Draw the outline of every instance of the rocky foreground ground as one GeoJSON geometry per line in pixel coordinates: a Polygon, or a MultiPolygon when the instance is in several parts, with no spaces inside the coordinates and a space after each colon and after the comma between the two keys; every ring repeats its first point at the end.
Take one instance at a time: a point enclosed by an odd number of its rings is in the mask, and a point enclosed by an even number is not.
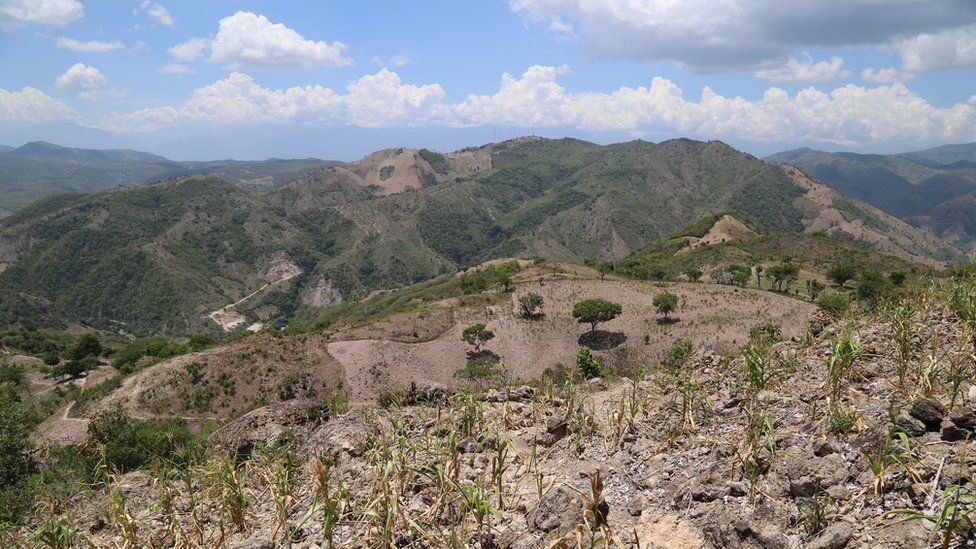
{"type": "Polygon", "coordinates": [[[968,520],[972,498],[968,478],[976,457],[971,439],[976,428],[973,341],[968,325],[941,303],[923,296],[884,308],[881,313],[840,320],[814,317],[806,334],[779,342],[774,329],[758,330],[741,353],[724,357],[700,350],[670,353],[662,365],[630,364],[600,378],[572,382],[557,375],[531,385],[514,385],[469,394],[419,387],[378,405],[338,411],[318,402],[292,401],[255,410],[214,432],[206,460],[192,467],[135,472],[111,478],[105,487],[75,497],[64,518],[96,546],[226,547],[603,547],[920,547],[962,544],[971,539],[968,520]]]}

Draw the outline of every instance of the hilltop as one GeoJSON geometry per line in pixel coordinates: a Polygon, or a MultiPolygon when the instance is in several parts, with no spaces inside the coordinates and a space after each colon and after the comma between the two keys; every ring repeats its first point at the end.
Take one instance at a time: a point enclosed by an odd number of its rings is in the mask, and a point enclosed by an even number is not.
{"type": "Polygon", "coordinates": [[[363,297],[372,291],[414,283],[499,257],[542,257],[576,262],[619,259],[695,220],[719,211],[738,211],[769,231],[784,234],[817,232],[861,242],[883,253],[937,266],[958,259],[960,253],[926,234],[865,204],[845,198],[796,171],[765,163],[722,143],[678,139],[657,144],[640,141],[603,146],[576,140],[523,139],[445,154],[425,150],[393,149],[374,153],[355,163],[311,172],[269,191],[253,192],[217,179],[184,178],[88,195],[61,195],[37,202],[0,222],[0,293],[39,300],[73,320],[128,331],[180,333],[219,328],[207,315],[218,311],[224,326],[283,325],[297,312],[363,297]]]}

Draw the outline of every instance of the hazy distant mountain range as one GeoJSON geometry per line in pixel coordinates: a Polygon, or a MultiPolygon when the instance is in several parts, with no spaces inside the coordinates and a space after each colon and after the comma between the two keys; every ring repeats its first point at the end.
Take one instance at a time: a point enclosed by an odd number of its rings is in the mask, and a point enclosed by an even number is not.
{"type": "Polygon", "coordinates": [[[179,162],[149,153],[123,149],[117,150],[103,150],[70,148],[40,141],[28,143],[18,148],[0,147],[0,213],[14,211],[42,197],[62,193],[84,193],[95,192],[120,185],[142,184],[169,178],[194,174],[214,175],[237,185],[252,186],[273,186],[292,179],[308,171],[341,164],[341,162],[314,159],[251,161],[224,160],[201,162],[179,162]]]}

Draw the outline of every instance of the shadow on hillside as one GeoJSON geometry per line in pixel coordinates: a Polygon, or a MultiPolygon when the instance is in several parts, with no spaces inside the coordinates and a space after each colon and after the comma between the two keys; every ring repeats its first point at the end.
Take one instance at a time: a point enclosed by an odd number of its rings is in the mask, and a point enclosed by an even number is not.
{"type": "Polygon", "coordinates": [[[660,318],[655,321],[659,325],[667,325],[674,324],[680,322],[680,319],[676,317],[670,317],[666,318],[660,318]]]}
{"type": "Polygon", "coordinates": [[[621,332],[611,332],[603,330],[595,330],[597,331],[587,332],[581,335],[578,340],[579,345],[586,346],[593,350],[608,350],[619,346],[627,341],[627,336],[621,332]]]}

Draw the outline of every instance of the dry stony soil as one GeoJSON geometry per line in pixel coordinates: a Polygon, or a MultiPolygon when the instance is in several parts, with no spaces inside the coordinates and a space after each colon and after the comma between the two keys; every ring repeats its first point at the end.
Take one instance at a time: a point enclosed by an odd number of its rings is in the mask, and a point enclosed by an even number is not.
{"type": "MultiPolygon", "coordinates": [[[[226,490],[209,480],[221,457],[187,477],[160,481],[147,472],[128,473],[108,488],[122,495],[139,543],[155,546],[263,548],[283,546],[288,536],[292,547],[617,547],[666,548],[719,547],[767,548],[928,547],[936,541],[926,521],[906,521],[901,509],[932,511],[942,506],[942,489],[969,477],[976,458],[971,438],[976,427],[976,387],[964,379],[953,409],[945,385],[915,383],[898,390],[892,327],[880,316],[839,324],[810,314],[808,305],[726,288],[673,285],[685,299],[681,322],[664,329],[648,323],[648,286],[613,281],[582,286],[571,281],[542,287],[553,318],[532,327],[512,319],[507,309],[481,313],[499,334],[493,347],[512,368],[566,360],[563,351],[547,344],[532,349],[536,361],[516,355],[525,333],[560,339],[572,349],[572,337],[556,333],[572,325],[558,310],[581,295],[616,297],[629,313],[609,328],[625,331],[631,341],[650,331],[654,342],[697,331],[711,334],[682,370],[696,389],[687,393],[672,371],[653,367],[643,375],[590,381],[574,386],[519,385],[467,395],[427,389],[413,395],[416,399],[387,409],[364,406],[333,415],[321,401],[297,399],[260,408],[226,425],[211,436],[210,446],[241,459],[237,474],[248,510],[241,527],[227,528],[226,490]],[[307,515],[315,494],[315,476],[305,466],[289,500],[275,499],[271,480],[277,467],[259,449],[287,435],[298,463],[329,462],[333,496],[341,479],[348,504],[335,527],[334,545],[322,544],[324,530],[318,512],[307,515]],[[750,390],[744,379],[743,359],[734,347],[745,329],[759,319],[782,321],[789,335],[810,319],[810,333],[775,344],[776,371],[763,391],[750,390]],[[830,427],[826,372],[832,344],[843,332],[860,341],[863,350],[835,391],[832,400],[851,410],[855,418],[846,434],[830,427]],[[746,436],[760,411],[769,422],[762,439],[750,442],[746,436]],[[481,494],[494,510],[478,525],[471,504],[481,494]],[[903,427],[906,439],[889,443],[891,453],[879,454],[894,423],[903,427]],[[868,466],[874,455],[898,455],[879,475],[868,466]],[[747,475],[745,457],[762,455],[765,466],[759,475],[747,475]],[[177,499],[170,514],[159,513],[160,490],[177,499]],[[599,509],[606,526],[596,534],[595,516],[584,509],[599,509]],[[380,523],[392,527],[392,538],[384,542],[380,523]],[[276,513],[275,501],[288,501],[285,514],[276,513]],[[680,333],[682,322],[698,326],[680,333]]],[[[936,304],[923,310],[917,320],[919,335],[933,352],[945,352],[943,364],[973,354],[972,339],[936,304]]],[[[96,519],[105,497],[89,494],[72,502],[74,515],[97,546],[117,546],[125,522],[96,519]]],[[[435,354],[404,354],[405,363],[446,351],[439,339],[416,346],[435,354]]],[[[321,349],[354,344],[311,339],[321,349]]]]}

